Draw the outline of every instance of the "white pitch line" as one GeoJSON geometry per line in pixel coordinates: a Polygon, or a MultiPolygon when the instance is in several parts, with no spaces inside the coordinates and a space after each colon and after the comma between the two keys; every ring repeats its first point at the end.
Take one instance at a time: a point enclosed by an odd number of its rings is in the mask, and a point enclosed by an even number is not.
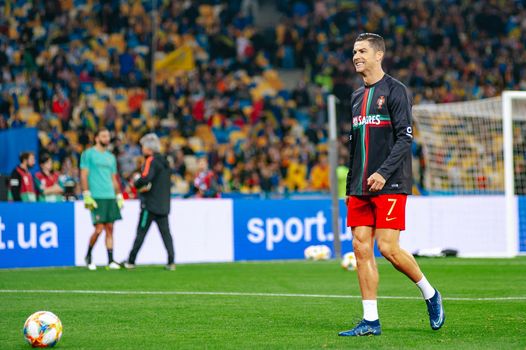
{"type": "MultiPolygon", "coordinates": [[[[300,294],[278,293],[261,293],[239,292],[210,292],[188,291],[131,291],[91,290],[26,290],[0,289],[0,293],[14,293],[37,294],[41,293],[46,294],[94,294],[117,295],[198,295],[221,296],[240,296],[263,297],[285,297],[308,298],[346,299],[358,299],[362,296],[354,295],[341,295],[319,294],[300,294]]],[[[444,297],[443,300],[454,301],[515,301],[526,300],[526,296],[516,296],[512,297],[489,297],[477,298],[455,297],[444,297]]],[[[421,300],[421,297],[393,296],[378,296],[379,299],[410,300],[421,300]]]]}

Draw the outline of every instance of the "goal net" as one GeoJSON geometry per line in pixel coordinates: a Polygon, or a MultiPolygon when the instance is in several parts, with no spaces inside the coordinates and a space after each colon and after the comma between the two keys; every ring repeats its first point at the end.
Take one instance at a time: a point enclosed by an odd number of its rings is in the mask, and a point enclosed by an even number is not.
{"type": "Polygon", "coordinates": [[[511,108],[503,112],[503,97],[458,103],[417,105],[413,109],[415,128],[415,142],[421,146],[421,159],[415,165],[416,179],[422,191],[431,194],[505,194],[506,176],[512,184],[512,194],[526,195],[526,92],[512,92],[513,96],[509,95],[511,108]],[[504,113],[511,114],[511,128],[506,134],[503,121],[504,113]],[[505,157],[506,143],[510,148],[507,155],[512,155],[512,162],[505,157]],[[513,170],[506,174],[505,169],[506,164],[513,170]]]}
{"type": "Polygon", "coordinates": [[[497,213],[504,214],[504,224],[492,229],[499,238],[504,233],[508,256],[513,256],[517,251],[526,253],[526,91],[504,91],[501,97],[458,103],[418,105],[413,108],[415,131],[415,144],[420,146],[420,162],[416,161],[415,176],[422,192],[431,194],[478,195],[500,195],[504,202],[495,197],[495,213],[489,216],[484,226],[491,226],[500,221],[496,220],[497,213]]]}

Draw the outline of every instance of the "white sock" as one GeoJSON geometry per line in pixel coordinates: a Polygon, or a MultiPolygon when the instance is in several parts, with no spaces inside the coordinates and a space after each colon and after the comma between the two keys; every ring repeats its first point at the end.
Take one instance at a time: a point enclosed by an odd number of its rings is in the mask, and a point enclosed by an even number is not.
{"type": "Polygon", "coordinates": [[[420,290],[422,294],[424,299],[429,299],[433,297],[435,293],[435,290],[428,281],[424,275],[420,281],[416,283],[417,286],[420,290]]]}
{"type": "Polygon", "coordinates": [[[363,318],[368,321],[373,321],[378,320],[379,316],[378,315],[377,304],[377,300],[362,300],[364,314],[363,318]]]}

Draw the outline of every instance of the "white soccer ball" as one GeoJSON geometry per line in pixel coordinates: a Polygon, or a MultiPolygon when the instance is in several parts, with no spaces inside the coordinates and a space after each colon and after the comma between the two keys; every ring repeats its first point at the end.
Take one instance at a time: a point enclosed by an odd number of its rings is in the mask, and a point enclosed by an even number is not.
{"type": "Polygon", "coordinates": [[[354,252],[349,252],[345,254],[344,255],[341,264],[342,268],[343,268],[346,270],[355,270],[357,265],[356,258],[354,252]]]}
{"type": "Polygon", "coordinates": [[[313,260],[325,260],[330,259],[332,253],[330,248],[328,246],[324,245],[314,245],[307,247],[304,252],[304,255],[306,259],[313,260]]]}
{"type": "Polygon", "coordinates": [[[39,347],[41,348],[52,347],[58,343],[62,336],[63,327],[59,318],[51,312],[47,311],[38,311],[29,316],[24,325],[23,331],[25,340],[33,347],[39,347]]]}
{"type": "Polygon", "coordinates": [[[304,251],[304,255],[305,259],[309,259],[307,260],[313,259],[314,254],[315,252],[316,246],[312,245],[310,246],[308,246],[304,251]]]}

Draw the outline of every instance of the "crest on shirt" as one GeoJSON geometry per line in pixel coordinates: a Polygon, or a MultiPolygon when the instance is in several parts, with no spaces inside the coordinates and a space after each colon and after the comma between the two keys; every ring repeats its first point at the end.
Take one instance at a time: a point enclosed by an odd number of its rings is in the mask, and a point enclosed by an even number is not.
{"type": "Polygon", "coordinates": [[[377,107],[378,109],[382,109],[382,107],[385,103],[385,95],[384,97],[383,95],[378,98],[376,104],[377,102],[377,107]]]}

